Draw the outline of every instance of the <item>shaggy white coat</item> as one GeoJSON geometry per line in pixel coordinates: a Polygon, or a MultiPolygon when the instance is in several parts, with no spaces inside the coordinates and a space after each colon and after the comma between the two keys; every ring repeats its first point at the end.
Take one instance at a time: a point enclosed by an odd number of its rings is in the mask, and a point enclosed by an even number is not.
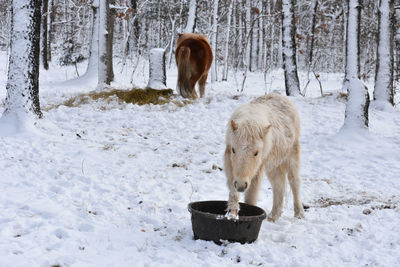
{"type": "Polygon", "coordinates": [[[226,139],[226,148],[224,156],[224,168],[227,179],[227,183],[229,190],[228,211],[231,217],[236,217],[239,209],[239,192],[245,192],[245,203],[256,205],[259,190],[263,174],[265,172],[273,188],[273,207],[268,217],[269,221],[275,221],[281,216],[285,190],[286,178],[288,179],[292,190],[294,201],[294,215],[299,218],[304,217],[304,210],[300,198],[300,186],[301,180],[299,175],[300,161],[300,145],[299,141],[300,129],[300,122],[298,113],[295,107],[288,98],[277,94],[267,94],[237,108],[232,115],[227,126],[226,139]]]}

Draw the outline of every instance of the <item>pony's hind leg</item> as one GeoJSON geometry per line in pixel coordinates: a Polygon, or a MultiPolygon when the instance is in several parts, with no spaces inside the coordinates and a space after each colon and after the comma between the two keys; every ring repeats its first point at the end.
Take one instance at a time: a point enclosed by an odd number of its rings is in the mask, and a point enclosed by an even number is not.
{"type": "Polygon", "coordinates": [[[208,76],[208,74],[204,74],[200,79],[199,81],[199,85],[200,97],[202,98],[204,96],[205,90],[206,81],[208,76]]]}
{"type": "Polygon", "coordinates": [[[294,203],[294,216],[298,218],[304,218],[304,209],[302,203],[300,199],[300,187],[301,181],[299,173],[299,166],[300,164],[298,155],[297,154],[290,157],[289,156],[288,165],[288,178],[293,195],[294,203]]]}
{"type": "Polygon", "coordinates": [[[198,96],[197,91],[196,93],[195,87],[196,81],[193,81],[191,78],[190,85],[190,90],[191,98],[196,99],[198,96]]]}
{"type": "Polygon", "coordinates": [[[245,203],[252,205],[256,205],[258,199],[258,195],[262,179],[263,171],[264,170],[260,170],[252,180],[249,189],[246,191],[245,196],[245,203]]]}
{"type": "Polygon", "coordinates": [[[267,175],[270,182],[272,186],[273,194],[273,206],[271,212],[268,216],[268,220],[273,222],[275,221],[281,216],[282,212],[283,203],[285,192],[286,176],[286,172],[285,168],[281,165],[281,166],[277,167],[272,170],[267,172],[267,175]]]}

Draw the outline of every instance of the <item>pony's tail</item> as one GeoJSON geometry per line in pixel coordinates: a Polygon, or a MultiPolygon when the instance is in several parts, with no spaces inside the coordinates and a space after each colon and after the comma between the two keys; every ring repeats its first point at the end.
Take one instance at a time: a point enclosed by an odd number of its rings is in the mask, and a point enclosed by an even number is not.
{"type": "Polygon", "coordinates": [[[177,56],[178,74],[177,90],[180,94],[181,96],[186,98],[191,97],[193,97],[192,94],[190,86],[191,71],[190,64],[190,48],[186,46],[183,46],[179,48],[177,56]]]}

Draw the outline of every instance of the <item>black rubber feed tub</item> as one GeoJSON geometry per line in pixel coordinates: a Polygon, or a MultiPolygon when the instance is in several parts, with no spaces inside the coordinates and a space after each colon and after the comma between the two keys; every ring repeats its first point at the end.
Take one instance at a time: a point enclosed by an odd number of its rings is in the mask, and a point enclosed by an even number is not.
{"type": "Polygon", "coordinates": [[[200,202],[193,202],[188,205],[188,209],[191,214],[192,227],[195,239],[200,239],[209,241],[213,241],[218,244],[222,244],[221,240],[226,240],[231,242],[250,243],[254,242],[258,237],[259,232],[262,222],[266,217],[265,211],[259,207],[243,203],[240,203],[239,220],[229,219],[225,218],[227,203],[227,201],[202,201],[200,202]]]}

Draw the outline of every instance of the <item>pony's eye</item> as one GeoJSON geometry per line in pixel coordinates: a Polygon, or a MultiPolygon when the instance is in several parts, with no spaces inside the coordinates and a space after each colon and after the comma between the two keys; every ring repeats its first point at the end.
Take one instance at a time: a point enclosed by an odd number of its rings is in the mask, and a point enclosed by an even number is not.
{"type": "Polygon", "coordinates": [[[254,156],[256,157],[258,155],[258,151],[256,152],[255,152],[254,156]]]}
{"type": "Polygon", "coordinates": [[[232,146],[232,153],[235,153],[235,150],[232,146]]]}

